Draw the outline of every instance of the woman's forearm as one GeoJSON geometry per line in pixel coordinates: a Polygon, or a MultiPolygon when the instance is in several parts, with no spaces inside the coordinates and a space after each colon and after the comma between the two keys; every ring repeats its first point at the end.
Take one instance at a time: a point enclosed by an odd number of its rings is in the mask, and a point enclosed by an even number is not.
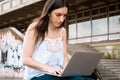
{"type": "Polygon", "coordinates": [[[30,67],[37,70],[41,70],[47,72],[49,68],[49,66],[38,62],[34,60],[34,59],[29,57],[25,57],[25,59],[23,59],[23,65],[30,67]]]}
{"type": "Polygon", "coordinates": [[[67,52],[64,56],[64,60],[63,67],[64,69],[67,65],[69,60],[68,59],[67,52]]]}

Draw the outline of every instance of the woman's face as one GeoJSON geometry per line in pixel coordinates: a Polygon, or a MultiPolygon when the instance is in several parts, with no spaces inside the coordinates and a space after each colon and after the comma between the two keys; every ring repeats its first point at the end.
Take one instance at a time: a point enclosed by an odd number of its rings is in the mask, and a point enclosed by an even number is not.
{"type": "Polygon", "coordinates": [[[53,10],[49,16],[49,25],[55,27],[59,27],[64,21],[68,12],[68,8],[67,7],[63,7],[61,8],[60,8],[53,10]]]}

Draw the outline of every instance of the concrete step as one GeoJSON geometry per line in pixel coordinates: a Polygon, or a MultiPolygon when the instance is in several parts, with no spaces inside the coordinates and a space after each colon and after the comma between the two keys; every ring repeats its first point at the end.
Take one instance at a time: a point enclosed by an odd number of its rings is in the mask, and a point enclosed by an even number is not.
{"type": "Polygon", "coordinates": [[[120,66],[116,67],[111,66],[107,66],[106,68],[111,69],[120,69],[120,66]]]}
{"type": "Polygon", "coordinates": [[[97,69],[101,72],[112,73],[120,73],[120,69],[97,69]]]}
{"type": "Polygon", "coordinates": [[[114,69],[116,68],[112,69],[109,70],[116,72],[120,72],[120,69],[114,69]]]}
{"type": "Polygon", "coordinates": [[[100,71],[109,72],[111,70],[108,68],[96,68],[100,71]]]}
{"type": "Polygon", "coordinates": [[[101,74],[102,77],[120,77],[116,74],[106,73],[108,74],[101,74]]]}
{"type": "Polygon", "coordinates": [[[120,80],[120,60],[101,60],[99,64],[98,65],[97,69],[98,69],[103,79],[104,80],[120,80]]]}
{"type": "Polygon", "coordinates": [[[120,67],[120,63],[116,64],[105,64],[102,66],[109,67],[120,67]]]}
{"type": "Polygon", "coordinates": [[[103,77],[103,80],[120,80],[120,77],[103,77]]]}
{"type": "Polygon", "coordinates": [[[102,74],[115,74],[120,75],[120,72],[112,72],[108,71],[110,72],[102,71],[98,71],[102,74]]]}
{"type": "Polygon", "coordinates": [[[110,60],[104,59],[102,59],[101,62],[120,62],[120,60],[116,60],[108,59],[110,60]]]}

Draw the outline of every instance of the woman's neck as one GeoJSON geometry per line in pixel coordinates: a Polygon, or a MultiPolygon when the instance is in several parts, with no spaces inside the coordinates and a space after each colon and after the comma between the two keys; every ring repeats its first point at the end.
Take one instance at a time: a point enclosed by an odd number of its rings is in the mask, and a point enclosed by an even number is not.
{"type": "Polygon", "coordinates": [[[60,36],[59,33],[60,31],[58,27],[56,27],[48,26],[48,31],[46,37],[53,38],[58,38],[60,36]]]}
{"type": "Polygon", "coordinates": [[[60,29],[57,27],[50,27],[49,25],[48,30],[48,32],[56,32],[60,29]]]}

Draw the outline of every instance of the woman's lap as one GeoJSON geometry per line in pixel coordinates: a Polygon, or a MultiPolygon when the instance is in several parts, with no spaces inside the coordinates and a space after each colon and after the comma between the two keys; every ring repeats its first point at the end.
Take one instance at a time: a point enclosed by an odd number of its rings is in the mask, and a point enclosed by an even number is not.
{"type": "Polygon", "coordinates": [[[39,77],[35,77],[30,80],[94,80],[94,79],[86,77],[77,76],[71,77],[60,77],[49,75],[45,74],[47,75],[44,75],[39,77]]]}

